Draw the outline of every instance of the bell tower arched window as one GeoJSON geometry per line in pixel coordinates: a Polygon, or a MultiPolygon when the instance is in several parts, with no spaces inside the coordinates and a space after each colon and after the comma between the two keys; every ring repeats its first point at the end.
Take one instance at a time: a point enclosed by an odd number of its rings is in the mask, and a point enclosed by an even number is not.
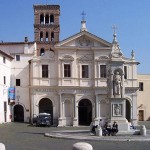
{"type": "Polygon", "coordinates": [[[51,32],[51,41],[54,41],[54,32],[51,32]]]}
{"type": "Polygon", "coordinates": [[[50,15],[50,24],[54,24],[54,15],[50,15]]]}
{"type": "Polygon", "coordinates": [[[41,48],[40,52],[40,56],[43,56],[45,52],[44,48],[41,48]]]}
{"type": "Polygon", "coordinates": [[[44,15],[42,13],[40,16],[40,24],[44,24],[44,15]]]}
{"type": "Polygon", "coordinates": [[[49,24],[49,15],[46,15],[45,19],[45,23],[48,24],[49,24]]]}
{"type": "Polygon", "coordinates": [[[49,35],[47,31],[46,33],[46,42],[50,41],[49,40],[49,35]]]}
{"type": "Polygon", "coordinates": [[[43,41],[43,32],[40,32],[40,41],[43,41]]]}

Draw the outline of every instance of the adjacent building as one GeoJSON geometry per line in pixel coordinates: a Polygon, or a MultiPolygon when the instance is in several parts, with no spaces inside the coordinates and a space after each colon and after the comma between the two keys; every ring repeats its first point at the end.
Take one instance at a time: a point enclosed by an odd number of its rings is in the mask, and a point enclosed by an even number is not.
{"type": "Polygon", "coordinates": [[[138,120],[141,121],[150,121],[150,101],[149,103],[150,95],[150,75],[146,74],[148,75],[144,74],[138,74],[139,89],[137,97],[137,112],[138,120]]]}
{"type": "Polygon", "coordinates": [[[13,57],[4,52],[5,51],[0,50],[0,123],[10,122],[11,120],[11,108],[9,106],[10,101],[8,101],[8,91],[13,93],[12,94],[12,96],[14,92],[13,89],[10,91],[9,90],[11,79],[10,81],[11,75],[11,63],[13,59],[13,57]]]}

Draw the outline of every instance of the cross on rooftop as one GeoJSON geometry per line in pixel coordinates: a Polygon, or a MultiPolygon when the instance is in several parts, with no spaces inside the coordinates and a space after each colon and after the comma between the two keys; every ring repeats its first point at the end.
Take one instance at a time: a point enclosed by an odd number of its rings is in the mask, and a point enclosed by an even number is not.
{"type": "Polygon", "coordinates": [[[114,35],[116,32],[117,26],[115,25],[113,25],[112,28],[114,31],[114,35]]]}
{"type": "Polygon", "coordinates": [[[85,14],[84,10],[81,14],[82,16],[82,21],[85,21],[86,12],[85,14]]]}

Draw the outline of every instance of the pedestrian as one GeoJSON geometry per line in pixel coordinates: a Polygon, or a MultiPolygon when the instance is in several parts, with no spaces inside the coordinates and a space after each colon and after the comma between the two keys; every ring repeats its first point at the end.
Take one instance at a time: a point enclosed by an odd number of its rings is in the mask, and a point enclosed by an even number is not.
{"type": "Polygon", "coordinates": [[[118,125],[116,121],[115,120],[112,126],[112,135],[116,135],[116,134],[118,131],[118,125]]]}
{"type": "Polygon", "coordinates": [[[106,122],[103,129],[103,135],[106,136],[106,135],[110,136],[111,134],[111,126],[112,125],[108,124],[108,122],[106,122]]]}
{"type": "Polygon", "coordinates": [[[101,119],[100,118],[99,125],[102,129],[104,126],[104,121],[101,119]]]}

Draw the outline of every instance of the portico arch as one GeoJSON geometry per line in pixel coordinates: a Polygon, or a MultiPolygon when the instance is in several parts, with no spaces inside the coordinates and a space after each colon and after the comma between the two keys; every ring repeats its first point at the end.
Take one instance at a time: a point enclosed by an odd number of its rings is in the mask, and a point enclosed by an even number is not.
{"type": "Polygon", "coordinates": [[[14,106],[13,111],[14,118],[14,122],[24,122],[24,107],[22,105],[18,104],[14,106]]]}
{"type": "Polygon", "coordinates": [[[48,98],[42,98],[39,102],[39,113],[50,113],[52,118],[53,121],[53,105],[52,101],[48,98]]]}
{"type": "Polygon", "coordinates": [[[83,99],[79,101],[78,108],[78,113],[79,125],[90,125],[90,124],[92,120],[92,104],[90,100],[88,99],[83,99]]]}

